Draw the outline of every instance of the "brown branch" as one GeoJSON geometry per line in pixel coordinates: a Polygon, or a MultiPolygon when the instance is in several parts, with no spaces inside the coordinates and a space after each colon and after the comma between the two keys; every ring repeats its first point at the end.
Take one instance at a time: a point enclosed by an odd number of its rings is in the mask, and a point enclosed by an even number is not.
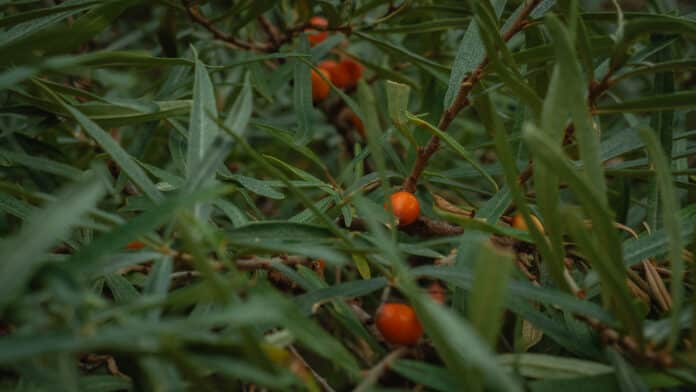
{"type": "MultiPolygon", "coordinates": [[[[403,232],[412,236],[429,237],[454,236],[462,234],[465,230],[461,227],[444,221],[437,221],[421,215],[416,221],[406,226],[399,226],[398,229],[403,232]]],[[[367,230],[367,224],[361,219],[353,219],[350,226],[348,229],[356,231],[363,231],[367,230]]],[[[337,224],[342,225],[344,224],[342,219],[338,219],[337,224]]]]}
{"type": "Polygon", "coordinates": [[[257,19],[270,39],[272,44],[275,49],[279,48],[282,37],[280,33],[276,27],[264,16],[260,15],[257,19]]]}
{"type": "Polygon", "coordinates": [[[378,363],[373,367],[364,373],[363,380],[354,390],[356,392],[364,392],[369,390],[390,367],[393,363],[408,352],[407,348],[402,346],[389,353],[378,363]]]}
{"type": "Polygon", "coordinates": [[[658,368],[668,368],[674,366],[674,359],[669,351],[656,351],[654,343],[650,342],[640,345],[633,337],[625,335],[608,326],[603,324],[597,320],[583,315],[575,315],[575,318],[584,322],[598,333],[603,343],[606,345],[612,346],[629,355],[633,359],[658,368]]]}
{"type": "MultiPolygon", "coordinates": [[[[477,82],[481,80],[484,70],[488,63],[488,58],[485,58],[471,74],[461,82],[460,88],[451,106],[445,110],[441,117],[438,127],[441,131],[446,131],[459,112],[470,104],[468,97],[469,93],[477,82]]],[[[404,182],[403,189],[410,192],[415,192],[418,181],[427,165],[430,158],[440,148],[440,139],[436,136],[432,136],[425,148],[421,147],[417,147],[417,157],[411,172],[404,182]]],[[[527,19],[531,13],[542,0],[532,0],[524,7],[511,27],[502,36],[503,40],[507,41],[524,29],[527,23],[527,19]]]]}
{"type": "Polygon", "coordinates": [[[265,45],[241,40],[231,35],[225,33],[213,25],[213,22],[208,19],[200,13],[197,6],[193,5],[192,6],[188,0],[183,0],[184,5],[191,20],[206,28],[217,39],[223,41],[237,48],[262,52],[268,52],[272,47],[272,45],[265,44],[265,45]]]}

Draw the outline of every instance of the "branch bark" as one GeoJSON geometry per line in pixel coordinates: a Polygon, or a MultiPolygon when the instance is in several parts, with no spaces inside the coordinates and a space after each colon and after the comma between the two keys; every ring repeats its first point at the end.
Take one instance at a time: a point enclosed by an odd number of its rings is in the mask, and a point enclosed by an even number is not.
{"type": "MultiPolygon", "coordinates": [[[[445,110],[440,119],[438,126],[440,130],[445,131],[463,108],[467,107],[470,103],[468,95],[477,82],[481,80],[484,70],[488,63],[488,58],[486,57],[469,76],[462,81],[460,88],[451,106],[445,110]]],[[[432,136],[426,146],[417,148],[417,157],[411,172],[404,182],[403,189],[409,192],[415,192],[418,181],[423,172],[427,166],[429,160],[440,147],[440,139],[436,136],[432,136]]],[[[506,42],[518,33],[523,30],[527,23],[527,20],[532,11],[541,3],[541,0],[531,0],[520,13],[509,29],[503,33],[502,39],[506,42]]]]}

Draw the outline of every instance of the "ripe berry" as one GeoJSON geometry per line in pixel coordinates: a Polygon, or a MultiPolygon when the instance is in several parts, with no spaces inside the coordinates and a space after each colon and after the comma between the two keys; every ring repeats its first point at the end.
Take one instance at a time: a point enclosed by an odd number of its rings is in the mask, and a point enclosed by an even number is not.
{"type": "Polygon", "coordinates": [[[352,111],[350,114],[350,120],[353,125],[358,133],[364,138],[366,137],[364,125],[360,118],[354,113],[352,111]]]}
{"type": "Polygon", "coordinates": [[[441,304],[444,304],[446,300],[446,293],[445,289],[442,285],[437,282],[434,282],[429,285],[428,289],[428,293],[433,300],[441,304]]]}
{"type": "MultiPolygon", "coordinates": [[[[313,34],[308,34],[307,37],[311,45],[314,46],[322,42],[327,38],[329,33],[326,31],[320,31],[313,34]]],[[[328,26],[328,21],[324,18],[319,16],[315,16],[309,19],[309,24],[312,26],[319,29],[326,29],[328,26]]],[[[316,31],[310,28],[305,31],[316,31]]]]}
{"type": "MultiPolygon", "coordinates": [[[[323,79],[315,70],[311,70],[312,97],[314,101],[320,101],[324,99],[329,95],[330,89],[329,83],[323,79]]],[[[325,70],[321,69],[319,70],[328,80],[330,77],[329,73],[325,70]]]]}
{"type": "Polygon", "coordinates": [[[419,215],[420,209],[418,200],[412,193],[404,191],[400,191],[392,194],[390,198],[392,213],[398,218],[399,224],[403,226],[408,225],[416,221],[419,215]]]}
{"type": "Polygon", "coordinates": [[[333,79],[333,75],[331,75],[333,69],[337,67],[338,65],[337,61],[331,60],[322,60],[317,66],[318,68],[327,70],[333,79]]]}
{"type": "Polygon", "coordinates": [[[322,259],[318,259],[312,263],[312,269],[320,275],[322,276],[324,275],[325,265],[326,265],[324,260],[322,259]]]}
{"type": "Polygon", "coordinates": [[[330,74],[332,83],[338,88],[345,89],[354,87],[362,76],[362,71],[363,69],[361,65],[353,60],[349,59],[345,59],[338,63],[332,60],[326,60],[319,63],[318,68],[327,70],[330,74]]]}
{"type": "Polygon", "coordinates": [[[336,77],[336,81],[332,80],[337,87],[344,88],[350,88],[354,87],[362,76],[363,71],[363,67],[357,62],[351,59],[344,59],[339,63],[334,71],[336,74],[341,75],[336,77]]]}
{"type": "Polygon", "coordinates": [[[137,250],[141,249],[145,247],[145,244],[142,242],[137,240],[131,242],[126,245],[126,249],[131,250],[137,250]]]}
{"type": "MultiPolygon", "coordinates": [[[[512,218],[511,223],[512,227],[522,230],[528,231],[528,227],[523,217],[520,213],[516,213],[512,218]]],[[[537,217],[533,215],[530,215],[532,221],[539,231],[543,234],[545,233],[543,226],[537,217]]]]}
{"type": "Polygon", "coordinates": [[[408,305],[399,303],[386,303],[381,306],[376,315],[376,326],[386,341],[392,344],[403,345],[412,345],[416,344],[423,334],[423,329],[412,307],[408,305]]]}

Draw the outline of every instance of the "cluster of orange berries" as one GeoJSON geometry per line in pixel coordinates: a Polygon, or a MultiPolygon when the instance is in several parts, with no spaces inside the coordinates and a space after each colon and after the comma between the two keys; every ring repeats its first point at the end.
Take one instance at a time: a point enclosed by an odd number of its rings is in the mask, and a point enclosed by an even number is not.
{"type": "MultiPolygon", "coordinates": [[[[317,65],[318,71],[312,70],[311,73],[312,97],[315,102],[321,101],[327,98],[330,92],[330,84],[326,81],[331,81],[333,85],[340,89],[347,90],[353,89],[361,78],[363,73],[363,67],[357,62],[351,59],[347,58],[339,61],[329,60],[324,60],[317,65]]],[[[324,41],[328,37],[329,33],[325,30],[328,26],[328,22],[325,18],[318,16],[314,16],[309,20],[309,24],[312,28],[306,30],[314,33],[306,35],[312,46],[316,45],[324,41]]],[[[364,136],[364,128],[362,123],[358,117],[353,114],[350,119],[360,134],[364,136]]]]}
{"type": "Polygon", "coordinates": [[[352,59],[344,59],[339,62],[332,60],[324,60],[318,64],[318,72],[314,70],[311,71],[312,97],[315,102],[323,100],[330,94],[330,86],[327,80],[330,80],[337,88],[346,89],[350,89],[354,87],[362,76],[363,69],[361,65],[352,59]]]}

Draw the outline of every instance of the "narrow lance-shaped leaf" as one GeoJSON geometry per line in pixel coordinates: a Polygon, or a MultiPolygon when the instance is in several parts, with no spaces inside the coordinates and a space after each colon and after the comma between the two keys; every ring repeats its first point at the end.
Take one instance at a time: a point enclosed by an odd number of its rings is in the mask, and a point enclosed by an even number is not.
{"type": "MultiPolygon", "coordinates": [[[[294,111],[297,117],[297,122],[298,126],[296,136],[299,144],[305,144],[309,139],[311,131],[312,92],[311,77],[311,72],[310,67],[305,64],[301,59],[294,59],[293,78],[294,83],[293,90],[293,99],[294,111]]],[[[300,49],[302,53],[309,53],[309,42],[303,35],[300,39],[300,49]]]]}
{"type": "Polygon", "coordinates": [[[188,177],[197,170],[198,165],[205,157],[212,141],[218,133],[216,121],[210,119],[211,114],[215,119],[217,116],[217,110],[213,86],[205,67],[198,57],[197,53],[194,48],[194,62],[195,60],[194,72],[193,101],[188,131],[187,160],[188,177]]]}
{"type": "Polygon", "coordinates": [[[46,252],[62,238],[68,234],[70,229],[76,225],[90,209],[94,207],[105,191],[104,184],[93,176],[88,179],[75,184],[63,191],[59,197],[42,208],[33,212],[29,215],[25,224],[16,236],[5,239],[0,245],[3,258],[0,264],[0,310],[13,300],[30,278],[33,271],[45,261],[46,252]]]}
{"type": "Polygon", "coordinates": [[[387,81],[386,87],[388,102],[388,109],[390,119],[395,126],[408,140],[415,148],[418,144],[413,134],[407,126],[408,119],[406,117],[406,113],[408,110],[410,92],[411,88],[407,85],[391,81],[387,81]]]}
{"type": "MultiPolygon", "coordinates": [[[[206,173],[206,178],[193,179],[195,174],[200,175],[200,167],[210,151],[211,144],[219,132],[216,121],[217,115],[217,108],[214,89],[209,75],[195,50],[192,46],[195,61],[194,72],[193,100],[189,123],[188,134],[186,176],[190,185],[193,181],[205,183],[214,177],[215,171],[206,173]]],[[[194,209],[194,216],[200,219],[205,219],[205,213],[203,204],[195,204],[194,209]]]]}
{"type": "MultiPolygon", "coordinates": [[[[502,326],[507,284],[513,264],[511,256],[497,251],[490,245],[482,245],[474,269],[474,282],[468,298],[468,312],[472,325],[484,342],[494,349],[502,326]]],[[[473,372],[469,374],[472,384],[478,386],[481,375],[477,372],[473,372]]]]}
{"type": "Polygon", "coordinates": [[[35,80],[36,84],[49,94],[52,99],[66,110],[83,128],[111,157],[128,176],[131,180],[137,186],[153,201],[158,202],[162,199],[162,195],[143,170],[127,152],[106,132],[98,125],[74,107],[68,104],[40,81],[35,80]]]}
{"type": "MultiPolygon", "coordinates": [[[[459,45],[452,67],[447,90],[444,99],[443,106],[446,108],[451,106],[456,96],[460,89],[461,84],[465,76],[476,68],[484,59],[486,52],[475,20],[472,20],[469,25],[459,45]]],[[[505,0],[495,0],[496,15],[500,17],[507,1],[505,0]]]]}
{"type": "Polygon", "coordinates": [[[568,108],[572,114],[574,122],[574,131],[579,145],[580,155],[589,179],[592,184],[599,192],[603,201],[606,202],[605,192],[606,188],[599,152],[599,135],[586,102],[587,83],[583,80],[583,75],[576,54],[573,42],[568,31],[555,16],[549,14],[546,18],[546,24],[554,38],[554,46],[566,92],[568,101],[568,108]]]}
{"type": "Polygon", "coordinates": [[[679,319],[684,301],[684,276],[685,268],[682,256],[683,243],[681,232],[681,226],[674,211],[678,211],[678,203],[668,162],[659,146],[656,136],[648,129],[640,129],[640,135],[644,142],[649,155],[657,173],[657,184],[663,205],[666,212],[663,216],[664,222],[664,227],[669,239],[669,253],[672,269],[671,293],[672,301],[672,329],[668,343],[671,348],[676,344],[680,334],[679,319]]]}
{"type": "MultiPolygon", "coordinates": [[[[497,153],[504,171],[506,182],[518,211],[520,211],[530,231],[530,233],[542,256],[546,260],[551,260],[556,261],[553,255],[547,240],[533,222],[531,216],[531,210],[528,206],[518,179],[519,173],[514,159],[514,155],[506,132],[497,113],[494,108],[489,96],[484,95],[475,100],[475,106],[484,123],[492,130],[497,153]]],[[[563,276],[563,265],[556,262],[548,263],[550,272],[555,284],[564,289],[570,289],[563,276]]]]}
{"type": "Polygon", "coordinates": [[[253,110],[253,92],[251,84],[250,73],[246,72],[244,79],[244,83],[241,91],[231,108],[227,118],[225,121],[225,125],[234,131],[240,134],[243,134],[251,117],[253,110]]]}

